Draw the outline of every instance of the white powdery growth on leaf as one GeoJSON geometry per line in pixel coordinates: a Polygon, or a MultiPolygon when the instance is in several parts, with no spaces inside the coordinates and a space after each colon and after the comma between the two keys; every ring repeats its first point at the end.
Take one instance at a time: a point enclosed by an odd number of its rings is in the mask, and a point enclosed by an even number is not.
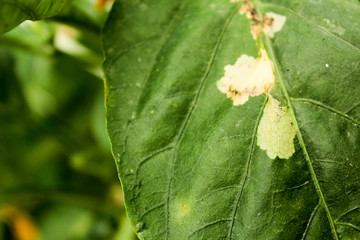
{"type": "MultiPolygon", "coordinates": [[[[239,12],[241,14],[245,14],[246,12],[246,17],[251,20],[251,33],[254,39],[256,40],[260,35],[263,32],[267,35],[272,38],[276,32],[280,31],[282,28],[286,20],[286,17],[272,12],[269,12],[260,17],[256,10],[254,5],[252,2],[245,0],[244,4],[240,7],[239,12]]],[[[231,2],[236,2],[236,0],[231,0],[231,2]]]]}
{"type": "Polygon", "coordinates": [[[293,141],[296,133],[296,129],[294,125],[292,116],[287,107],[281,107],[276,99],[269,95],[269,99],[266,105],[264,110],[263,115],[260,121],[257,133],[257,144],[261,149],[266,150],[268,156],[272,159],[278,157],[283,159],[287,159],[291,157],[295,151],[293,141]]]}
{"type": "Polygon", "coordinates": [[[260,50],[261,57],[256,59],[252,57],[244,54],[239,57],[234,65],[229,65],[225,66],[225,73],[223,77],[218,81],[217,85],[220,91],[226,94],[228,98],[232,99],[234,105],[239,105],[243,104],[248,100],[249,96],[258,96],[266,92],[272,87],[275,81],[275,77],[273,71],[273,65],[269,58],[265,49],[260,50]]]}

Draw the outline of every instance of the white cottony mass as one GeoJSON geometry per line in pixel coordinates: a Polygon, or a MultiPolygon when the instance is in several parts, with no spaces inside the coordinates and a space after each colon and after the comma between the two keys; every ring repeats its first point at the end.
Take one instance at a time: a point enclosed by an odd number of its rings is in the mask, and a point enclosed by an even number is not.
{"type": "Polygon", "coordinates": [[[226,94],[228,98],[232,99],[234,105],[242,105],[248,100],[249,96],[258,96],[268,91],[273,85],[275,81],[275,77],[273,71],[273,65],[269,58],[265,49],[260,49],[260,57],[256,59],[250,56],[244,54],[239,57],[234,65],[229,65],[225,66],[225,73],[223,77],[218,81],[217,85],[220,91],[226,94]]]}

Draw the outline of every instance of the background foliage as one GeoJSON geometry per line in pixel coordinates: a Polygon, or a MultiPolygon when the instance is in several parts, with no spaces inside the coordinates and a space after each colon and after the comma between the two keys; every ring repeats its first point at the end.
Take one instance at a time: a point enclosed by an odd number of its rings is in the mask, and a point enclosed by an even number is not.
{"type": "Polygon", "coordinates": [[[57,16],[43,21],[33,22],[27,21],[0,37],[0,198],[0,239],[36,240],[97,239],[133,239],[135,235],[127,220],[124,210],[121,190],[105,129],[105,117],[102,74],[101,67],[103,57],[100,41],[100,32],[112,3],[105,4],[100,0],[97,7],[94,1],[86,0],[76,0],[67,4],[57,16]]]}

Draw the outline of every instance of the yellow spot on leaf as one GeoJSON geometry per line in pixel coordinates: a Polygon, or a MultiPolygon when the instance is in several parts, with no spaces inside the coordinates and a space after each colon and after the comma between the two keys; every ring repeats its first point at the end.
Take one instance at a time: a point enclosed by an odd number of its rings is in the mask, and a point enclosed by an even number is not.
{"type": "Polygon", "coordinates": [[[174,214],[174,220],[175,220],[177,224],[183,225],[186,221],[186,218],[192,211],[191,205],[186,201],[186,203],[185,203],[182,201],[177,200],[173,203],[172,208],[172,210],[174,214]]]}
{"type": "Polygon", "coordinates": [[[186,213],[190,213],[190,209],[191,210],[189,206],[186,204],[184,204],[183,208],[185,212],[186,213]]]}
{"type": "Polygon", "coordinates": [[[281,107],[278,101],[269,94],[269,100],[265,107],[263,115],[260,121],[257,133],[257,145],[262,149],[266,151],[268,156],[272,159],[278,157],[283,159],[287,159],[291,157],[295,151],[293,142],[296,132],[292,116],[287,107],[281,107]]]}
{"type": "Polygon", "coordinates": [[[275,77],[273,71],[273,65],[269,58],[265,49],[261,49],[260,52],[261,56],[259,58],[255,59],[252,57],[244,54],[239,57],[234,65],[228,65],[224,67],[225,72],[224,76],[218,81],[217,85],[219,90],[227,95],[227,97],[232,99],[234,105],[242,105],[248,100],[249,96],[258,96],[266,92],[268,92],[273,85],[275,81],[275,77]]]}

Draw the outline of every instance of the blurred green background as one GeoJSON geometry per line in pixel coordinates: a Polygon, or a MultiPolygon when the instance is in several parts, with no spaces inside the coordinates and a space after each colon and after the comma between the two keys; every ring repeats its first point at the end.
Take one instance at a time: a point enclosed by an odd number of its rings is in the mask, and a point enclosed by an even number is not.
{"type": "Polygon", "coordinates": [[[65,8],[60,15],[46,21],[32,22],[28,21],[0,37],[0,239],[33,240],[52,240],[103,239],[130,240],[136,238],[125,214],[120,183],[117,177],[116,168],[110,150],[110,146],[105,129],[105,119],[103,77],[101,67],[103,60],[100,36],[101,30],[112,3],[107,1],[75,0],[65,8]]]}

